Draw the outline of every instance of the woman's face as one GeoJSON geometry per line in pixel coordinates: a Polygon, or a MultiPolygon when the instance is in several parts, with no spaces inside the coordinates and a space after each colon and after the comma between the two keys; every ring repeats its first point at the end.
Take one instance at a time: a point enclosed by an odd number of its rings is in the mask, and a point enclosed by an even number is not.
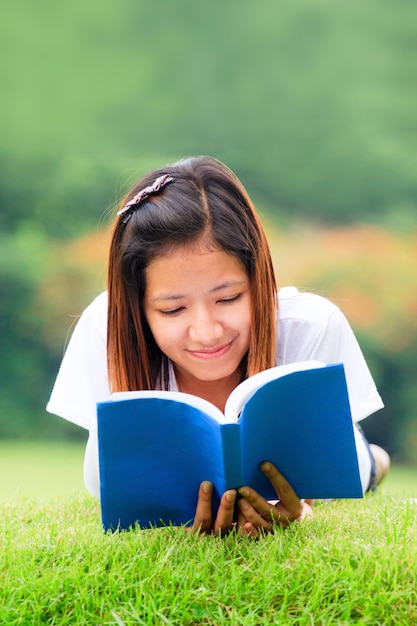
{"type": "Polygon", "coordinates": [[[189,389],[204,382],[235,380],[239,365],[249,347],[251,328],[251,295],[249,279],[245,267],[238,258],[224,251],[203,246],[197,247],[180,246],[168,254],[154,259],[146,269],[146,286],[144,302],[144,312],[154,338],[162,352],[173,362],[177,378],[186,382],[189,389]]]}

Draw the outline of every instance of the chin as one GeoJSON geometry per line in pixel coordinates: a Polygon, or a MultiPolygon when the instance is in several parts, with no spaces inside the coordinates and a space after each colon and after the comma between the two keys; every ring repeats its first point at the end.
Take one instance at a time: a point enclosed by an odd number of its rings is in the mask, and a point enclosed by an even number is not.
{"type": "Polygon", "coordinates": [[[221,368],[217,369],[212,367],[209,372],[199,372],[194,374],[196,378],[203,382],[214,382],[229,379],[236,375],[236,373],[238,370],[238,366],[231,368],[221,368]]]}

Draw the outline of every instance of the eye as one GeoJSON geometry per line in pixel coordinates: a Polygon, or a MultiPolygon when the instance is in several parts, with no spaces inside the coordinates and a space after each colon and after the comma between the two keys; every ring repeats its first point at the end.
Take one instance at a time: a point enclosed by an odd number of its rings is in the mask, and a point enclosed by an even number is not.
{"type": "Polygon", "coordinates": [[[240,292],[239,294],[226,298],[222,298],[221,300],[217,301],[222,304],[229,304],[233,303],[237,301],[241,298],[242,294],[240,292]]]}
{"type": "Polygon", "coordinates": [[[165,316],[174,316],[178,314],[185,309],[183,308],[185,307],[176,307],[178,308],[167,310],[160,310],[159,313],[165,316]]]}

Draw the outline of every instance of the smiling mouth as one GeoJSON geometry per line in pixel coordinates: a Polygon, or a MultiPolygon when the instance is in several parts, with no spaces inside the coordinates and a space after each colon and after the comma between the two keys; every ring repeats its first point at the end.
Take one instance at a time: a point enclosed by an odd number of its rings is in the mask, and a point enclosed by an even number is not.
{"type": "Polygon", "coordinates": [[[220,347],[215,349],[205,350],[189,350],[190,354],[195,357],[202,360],[213,360],[219,358],[227,353],[230,349],[233,342],[232,341],[220,347]]]}

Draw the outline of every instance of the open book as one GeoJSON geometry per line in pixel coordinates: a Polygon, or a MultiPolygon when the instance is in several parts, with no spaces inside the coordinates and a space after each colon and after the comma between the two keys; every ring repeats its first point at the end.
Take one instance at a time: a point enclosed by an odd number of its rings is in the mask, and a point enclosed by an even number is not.
{"type": "Polygon", "coordinates": [[[267,499],[277,499],[277,494],[259,468],[260,463],[268,459],[281,471],[301,498],[362,498],[362,492],[348,395],[343,364],[325,365],[316,361],[307,361],[268,369],[242,382],[229,396],[224,414],[208,401],[181,392],[147,391],[114,393],[110,400],[97,405],[102,522],[105,529],[127,528],[136,523],[143,527],[189,523],[194,517],[199,485],[205,479],[214,484],[213,508],[215,512],[222,492],[248,484],[267,499]]]}

